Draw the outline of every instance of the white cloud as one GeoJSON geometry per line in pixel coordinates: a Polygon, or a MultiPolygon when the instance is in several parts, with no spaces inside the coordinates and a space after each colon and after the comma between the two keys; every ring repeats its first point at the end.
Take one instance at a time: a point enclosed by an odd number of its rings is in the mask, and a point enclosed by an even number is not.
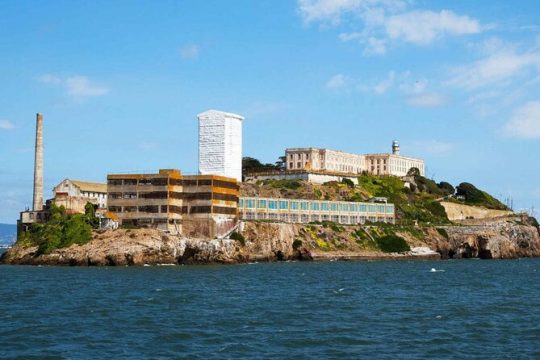
{"type": "Polygon", "coordinates": [[[89,80],[86,76],[73,76],[65,79],[65,84],[67,92],[69,95],[77,97],[92,97],[106,95],[109,91],[109,89],[103,86],[91,84],[89,80]]]}
{"type": "Polygon", "coordinates": [[[533,52],[519,53],[512,49],[504,48],[489,55],[471,64],[459,67],[452,70],[452,78],[448,80],[448,84],[469,90],[475,89],[494,84],[505,85],[512,81],[514,77],[518,76],[530,69],[537,72],[540,72],[540,52],[533,52]]]}
{"type": "Polygon", "coordinates": [[[413,151],[421,153],[438,154],[443,154],[448,153],[454,149],[454,145],[450,143],[437,140],[425,140],[423,141],[417,141],[412,144],[411,149],[413,151]]]}
{"type": "Polygon", "coordinates": [[[534,139],[540,139],[540,101],[531,101],[514,111],[512,118],[506,123],[503,129],[505,134],[512,137],[534,139]]]}
{"type": "Polygon", "coordinates": [[[308,24],[317,22],[326,25],[338,26],[342,23],[348,27],[358,31],[341,32],[338,36],[341,41],[346,42],[357,40],[365,46],[364,53],[379,55],[386,53],[387,46],[391,42],[401,41],[418,45],[427,45],[446,36],[460,36],[480,33],[488,27],[480,25],[479,21],[468,16],[457,14],[450,10],[433,11],[427,10],[419,10],[405,11],[411,1],[401,0],[298,0],[298,6],[299,12],[305,23],[308,24]]]}
{"type": "Polygon", "coordinates": [[[109,89],[105,86],[92,83],[87,76],[77,75],[69,77],[61,77],[50,74],[46,74],[39,77],[38,80],[43,83],[51,85],[60,86],[64,88],[67,95],[77,98],[92,97],[101,96],[108,93],[109,89]]]}
{"type": "Polygon", "coordinates": [[[391,70],[388,74],[387,78],[382,80],[377,84],[375,85],[374,89],[373,89],[376,94],[380,95],[385,93],[389,88],[393,86],[395,78],[395,72],[391,70]]]}
{"type": "Polygon", "coordinates": [[[155,149],[159,147],[159,143],[155,142],[152,142],[144,141],[139,144],[139,148],[143,150],[151,150],[155,149]]]}
{"type": "Polygon", "coordinates": [[[417,107],[422,107],[426,108],[431,107],[436,107],[442,105],[446,102],[446,97],[442,95],[435,93],[431,93],[427,92],[425,93],[416,94],[412,95],[409,95],[406,100],[409,105],[417,107]]]}
{"type": "Polygon", "coordinates": [[[187,45],[189,46],[185,46],[180,49],[180,56],[184,59],[196,59],[199,55],[200,51],[200,47],[196,45],[187,45]]]}
{"type": "Polygon", "coordinates": [[[15,127],[13,123],[8,120],[0,120],[0,129],[5,130],[10,130],[14,128],[15,127]]]}
{"type": "Polygon", "coordinates": [[[333,90],[339,89],[344,87],[346,84],[347,79],[346,78],[343,74],[336,74],[328,80],[326,84],[326,88],[333,90]]]}
{"type": "Polygon", "coordinates": [[[447,10],[443,10],[439,12],[427,11],[413,11],[401,14],[393,15],[387,18],[384,24],[387,35],[392,39],[400,39],[407,42],[422,45],[430,44],[435,40],[445,35],[462,35],[475,34],[481,32],[481,27],[478,21],[466,16],[458,15],[451,11],[447,10]]]}
{"type": "Polygon", "coordinates": [[[60,78],[54,75],[50,74],[44,74],[39,77],[39,81],[40,81],[47,84],[59,84],[63,81],[60,78]]]}
{"type": "Polygon", "coordinates": [[[317,21],[335,24],[339,23],[344,12],[349,12],[358,9],[363,2],[362,0],[299,0],[298,3],[300,15],[301,15],[305,23],[309,23],[317,21]]]}

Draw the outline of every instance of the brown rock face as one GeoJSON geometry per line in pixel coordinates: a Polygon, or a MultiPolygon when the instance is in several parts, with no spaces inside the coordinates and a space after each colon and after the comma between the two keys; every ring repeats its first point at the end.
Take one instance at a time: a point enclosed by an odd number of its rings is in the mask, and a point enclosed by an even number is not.
{"type": "MultiPolygon", "coordinates": [[[[0,263],[11,264],[89,266],[134,266],[166,264],[186,264],[231,263],[293,260],[364,259],[438,259],[438,254],[419,255],[414,253],[384,253],[370,245],[374,241],[367,239],[361,240],[362,231],[369,238],[382,230],[378,227],[302,225],[296,224],[255,222],[245,222],[242,231],[246,243],[228,239],[190,239],[167,235],[152,229],[95,231],[92,239],[89,243],[56,250],[51,254],[36,256],[37,247],[26,247],[18,243],[1,257],[0,263]]],[[[418,229],[411,231],[404,228],[396,228],[396,233],[407,241],[411,247],[429,248],[439,253],[441,258],[472,258],[495,259],[540,256],[540,232],[531,219],[512,217],[493,221],[480,226],[445,226],[444,230],[433,228],[418,229]],[[415,236],[414,232],[420,232],[422,236],[415,236]]]]}

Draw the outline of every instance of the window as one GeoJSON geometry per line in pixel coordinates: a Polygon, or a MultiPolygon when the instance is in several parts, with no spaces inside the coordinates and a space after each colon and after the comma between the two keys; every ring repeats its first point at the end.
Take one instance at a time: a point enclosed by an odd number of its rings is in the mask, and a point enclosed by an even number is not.
{"type": "Polygon", "coordinates": [[[288,208],[288,201],[280,200],[279,203],[280,210],[287,210],[288,208]]]}
{"type": "Polygon", "coordinates": [[[266,209],[267,204],[266,200],[258,200],[258,205],[256,206],[260,209],[266,209]]]}
{"type": "Polygon", "coordinates": [[[297,162],[297,168],[301,168],[301,162],[297,162]]]}

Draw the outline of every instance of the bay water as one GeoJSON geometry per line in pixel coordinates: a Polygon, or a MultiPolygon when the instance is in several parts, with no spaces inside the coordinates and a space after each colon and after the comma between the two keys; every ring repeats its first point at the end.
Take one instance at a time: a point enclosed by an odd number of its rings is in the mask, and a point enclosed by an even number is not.
{"type": "Polygon", "coordinates": [[[540,258],[492,261],[466,260],[438,261],[298,262],[232,265],[79,268],[59,267],[0,266],[0,358],[201,358],[379,358],[386,359],[407,358],[430,359],[483,358],[540,359],[540,258]]]}

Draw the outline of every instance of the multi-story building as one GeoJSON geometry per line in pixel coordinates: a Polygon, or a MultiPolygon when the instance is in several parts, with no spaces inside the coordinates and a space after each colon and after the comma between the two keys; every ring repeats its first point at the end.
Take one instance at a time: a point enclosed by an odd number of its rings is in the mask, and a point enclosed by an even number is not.
{"type": "Polygon", "coordinates": [[[425,176],[425,165],[424,160],[400,155],[400,149],[398,141],[393,141],[391,154],[369,154],[365,156],[366,158],[367,171],[375,175],[390,175],[402,177],[407,175],[410,169],[415,168],[419,170],[420,175],[425,176]]]}
{"type": "Polygon", "coordinates": [[[53,201],[55,205],[64,207],[68,213],[84,213],[85,209],[85,205],[89,202],[97,206],[98,210],[107,208],[107,184],[66,179],[53,188],[53,192],[54,196],[53,201]]]}
{"type": "Polygon", "coordinates": [[[238,182],[242,181],[242,121],[245,119],[239,115],[213,110],[209,110],[198,115],[199,131],[199,174],[204,175],[218,175],[236,179],[238,182]]]}
{"type": "Polygon", "coordinates": [[[179,170],[161,170],[156,174],[120,174],[108,175],[108,210],[119,222],[120,226],[152,227],[176,233],[181,233],[187,236],[208,236],[212,237],[221,236],[236,226],[238,218],[238,207],[239,185],[235,179],[212,175],[183,176],[179,170]]]}
{"type": "Polygon", "coordinates": [[[239,205],[240,209],[240,216],[242,220],[270,220],[294,223],[307,223],[317,221],[331,221],[343,224],[363,224],[367,222],[376,222],[395,223],[395,208],[393,204],[383,203],[368,203],[333,201],[305,200],[295,199],[271,198],[241,197],[239,205]]]}
{"type": "Polygon", "coordinates": [[[372,174],[379,175],[407,176],[408,171],[412,168],[417,168],[423,177],[425,173],[425,167],[424,160],[400,155],[399,143],[393,140],[392,149],[392,153],[359,155],[326,149],[312,148],[292,148],[286,149],[286,157],[287,163],[285,168],[289,171],[318,171],[327,173],[355,175],[365,171],[372,174]]]}
{"type": "Polygon", "coordinates": [[[290,148],[286,150],[286,170],[309,170],[348,174],[358,174],[365,170],[365,156],[327,149],[313,148],[290,148]]]}
{"type": "Polygon", "coordinates": [[[181,232],[182,197],[183,193],[181,172],[174,170],[161,170],[155,174],[111,174],[107,176],[108,210],[114,218],[118,220],[120,226],[149,227],[154,227],[175,232],[181,232]]]}

